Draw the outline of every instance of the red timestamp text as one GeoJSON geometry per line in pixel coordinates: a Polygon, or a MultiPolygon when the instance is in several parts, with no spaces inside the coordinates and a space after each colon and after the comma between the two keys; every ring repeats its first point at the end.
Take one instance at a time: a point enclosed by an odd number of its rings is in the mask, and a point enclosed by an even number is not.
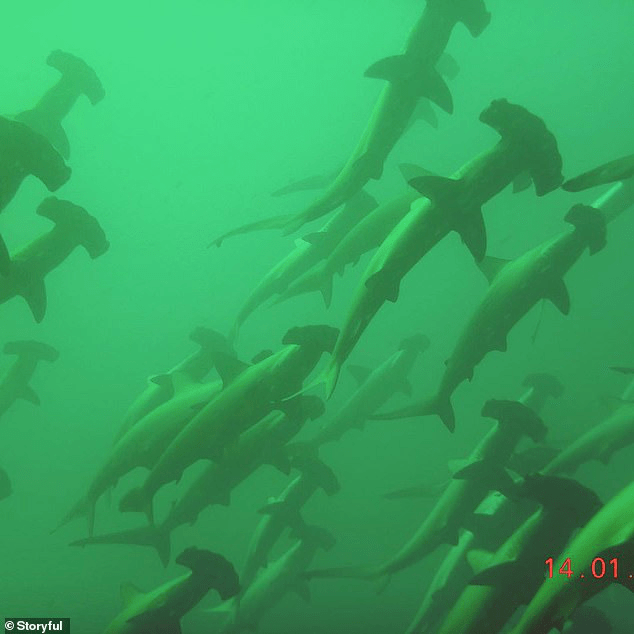
{"type": "MultiPolygon", "coordinates": [[[[618,558],[614,558],[607,560],[602,557],[595,557],[590,564],[589,574],[580,573],[576,574],[570,557],[567,557],[557,571],[554,569],[554,559],[551,557],[545,560],[545,564],[547,569],[547,577],[552,579],[555,574],[563,575],[570,579],[572,577],[578,577],[582,579],[586,577],[597,579],[602,579],[606,578],[619,579],[619,571],[618,558]]],[[[630,579],[633,576],[629,575],[630,579]]]]}

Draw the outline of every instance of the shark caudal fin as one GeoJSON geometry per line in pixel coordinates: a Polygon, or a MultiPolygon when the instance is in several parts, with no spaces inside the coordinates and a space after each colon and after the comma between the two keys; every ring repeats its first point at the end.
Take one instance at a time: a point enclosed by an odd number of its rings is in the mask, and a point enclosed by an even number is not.
{"type": "Polygon", "coordinates": [[[213,246],[220,247],[224,241],[228,238],[260,231],[268,230],[281,229],[285,228],[287,224],[294,216],[288,215],[281,215],[245,224],[227,232],[216,238],[208,244],[208,249],[213,246]]]}
{"type": "Polygon", "coordinates": [[[208,583],[210,588],[215,589],[223,601],[239,594],[241,590],[238,575],[233,565],[223,556],[208,550],[191,547],[181,553],[175,560],[178,564],[189,568],[193,575],[200,577],[208,583]]]}
{"type": "Polygon", "coordinates": [[[89,536],[93,536],[94,531],[96,500],[90,500],[87,495],[78,501],[62,519],[58,524],[51,532],[51,535],[61,528],[75,519],[86,517],[88,525],[88,532],[89,536]]]}
{"type": "Polygon", "coordinates": [[[455,414],[449,398],[438,395],[428,399],[418,401],[403,408],[389,412],[374,414],[367,418],[371,420],[392,420],[404,418],[423,417],[434,415],[438,416],[449,431],[453,433],[455,430],[455,414]]]}
{"type": "Polygon", "coordinates": [[[453,479],[460,480],[467,480],[476,483],[486,490],[498,491],[509,498],[517,495],[517,486],[505,468],[493,460],[480,460],[469,464],[455,473],[454,472],[453,479]]]}
{"type": "Polygon", "coordinates": [[[159,526],[150,525],[143,527],[126,530],[103,535],[93,536],[71,542],[70,546],[109,545],[125,545],[148,546],[155,550],[164,567],[168,566],[171,556],[171,544],[170,533],[159,526]]]}
{"type": "Polygon", "coordinates": [[[59,352],[53,347],[44,343],[32,340],[21,340],[6,343],[3,348],[3,353],[9,355],[13,355],[33,361],[40,361],[55,362],[59,356],[59,352]]]}
{"type": "Polygon", "coordinates": [[[606,244],[606,223],[605,218],[599,210],[589,206],[579,204],[572,207],[565,216],[565,221],[573,225],[576,231],[580,233],[587,242],[590,255],[592,255],[603,249],[606,244]]]}
{"type": "Polygon", "coordinates": [[[547,435],[548,429],[539,416],[531,409],[518,401],[500,400],[491,399],[485,403],[481,412],[482,416],[495,419],[500,425],[513,426],[523,434],[531,438],[534,442],[538,443],[543,441],[547,435]]]}

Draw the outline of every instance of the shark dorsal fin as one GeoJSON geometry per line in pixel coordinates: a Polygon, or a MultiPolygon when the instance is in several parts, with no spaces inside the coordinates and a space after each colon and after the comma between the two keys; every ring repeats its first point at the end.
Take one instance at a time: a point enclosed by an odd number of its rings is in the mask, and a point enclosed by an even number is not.
{"type": "Polygon", "coordinates": [[[138,596],[144,593],[134,585],[130,583],[123,583],[121,586],[121,597],[124,607],[128,607],[138,596]]]}

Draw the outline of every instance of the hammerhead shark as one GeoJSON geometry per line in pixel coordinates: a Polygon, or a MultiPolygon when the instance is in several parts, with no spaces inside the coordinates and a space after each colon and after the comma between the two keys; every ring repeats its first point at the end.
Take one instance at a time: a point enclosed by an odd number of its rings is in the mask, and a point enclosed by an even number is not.
{"type": "Polygon", "coordinates": [[[0,278],[0,304],[16,296],[24,297],[37,323],[41,322],[45,315],[47,306],[46,291],[44,282],[46,275],[62,263],[76,247],[83,246],[93,260],[102,255],[109,249],[109,244],[101,227],[95,218],[84,209],[67,201],[49,197],[40,204],[37,210],[37,214],[54,222],[55,226],[47,233],[40,236],[12,256],[12,265],[9,275],[0,278]]]}
{"type": "MultiPolygon", "coordinates": [[[[71,170],[65,163],[63,158],[54,148],[47,139],[24,124],[0,116],[0,212],[7,206],[18,190],[23,180],[29,175],[35,176],[52,192],[57,190],[70,178],[71,170]]],[[[10,257],[4,242],[0,236],[0,274],[7,275],[10,267],[10,257]]]]}
{"type": "Polygon", "coordinates": [[[211,589],[216,590],[223,600],[228,600],[241,590],[238,576],[232,564],[221,555],[205,550],[192,547],[182,552],[177,559],[177,563],[190,569],[189,573],[173,580],[147,593],[143,593],[131,584],[123,585],[121,591],[124,607],[122,611],[107,627],[104,634],[182,634],[180,620],[202,600],[211,589]]]}
{"type": "Polygon", "coordinates": [[[357,146],[340,172],[323,194],[298,214],[280,216],[253,223],[237,231],[280,228],[287,234],[297,231],[300,227],[329,213],[349,200],[365,186],[370,179],[378,179],[382,176],[384,162],[416,114],[417,106],[422,98],[427,98],[449,113],[453,113],[453,102],[450,91],[436,67],[448,43],[454,27],[462,22],[474,37],[481,35],[491,19],[483,0],[429,0],[409,36],[403,53],[380,60],[367,69],[365,76],[389,81],[381,93],[357,146]]]}
{"type": "Polygon", "coordinates": [[[70,155],[70,145],[66,134],[61,125],[63,120],[81,95],[86,95],[93,106],[98,103],[105,97],[105,91],[94,70],[81,59],[69,53],[59,50],[55,50],[48,55],[46,63],[61,73],[60,79],[43,95],[35,106],[16,115],[15,119],[25,124],[48,140],[66,160],[70,155]]]}
{"type": "Polygon", "coordinates": [[[492,102],[480,115],[480,120],[495,129],[502,137],[496,145],[461,168],[452,179],[426,175],[409,181],[424,197],[413,204],[410,210],[378,249],[361,279],[336,345],[326,376],[327,395],[331,395],[336,385],[341,367],[374,316],[386,300],[393,302],[398,300],[400,282],[407,272],[451,231],[457,231],[477,262],[486,254],[486,234],[481,206],[526,172],[531,176],[537,195],[541,196],[558,188],[563,180],[561,159],[554,136],[547,129],[543,121],[522,107],[501,99],[492,102]]]}
{"type": "Polygon", "coordinates": [[[47,344],[31,340],[29,341],[16,341],[6,343],[3,349],[4,354],[17,356],[16,360],[6,373],[0,380],[0,418],[17,399],[23,399],[35,405],[40,405],[39,398],[29,383],[40,361],[55,362],[59,355],[58,350],[47,344]]]}

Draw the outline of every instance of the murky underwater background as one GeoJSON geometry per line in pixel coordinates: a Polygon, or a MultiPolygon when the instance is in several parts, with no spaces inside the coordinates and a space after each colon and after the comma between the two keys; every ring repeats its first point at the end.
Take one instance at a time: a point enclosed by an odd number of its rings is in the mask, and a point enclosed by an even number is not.
{"type": "MultiPolygon", "coordinates": [[[[0,615],[70,616],[76,633],[101,632],[120,609],[119,585],[126,580],[148,590],[184,572],[172,562],[166,570],[151,549],[128,546],[72,548],[67,544],[86,535],[85,521],[76,521],[51,534],[107,455],[125,411],[151,375],[165,371],[195,350],[188,333],[199,324],[227,333],[245,297],[264,274],[293,248],[295,237],[267,231],[238,237],[208,250],[210,240],[243,223],[304,208],[314,191],[276,199],[269,194],[292,180],[332,171],[348,157],[365,125],[384,82],[362,77],[371,62],[399,52],[425,4],[417,0],[228,2],[126,3],[116,0],[103,6],[77,1],[12,3],[2,9],[0,111],[7,116],[31,106],[58,76],[44,61],[51,50],[62,48],[83,58],[97,71],[107,97],[94,108],[82,97],[64,123],[71,145],[72,178],[56,195],[82,205],[99,220],[111,244],[108,253],[92,262],[81,248],[47,278],[48,310],[42,324],[35,324],[26,303],[18,298],[1,306],[2,341],[37,338],[60,350],[58,362],[40,365],[31,383],[42,406],[18,400],[0,420],[0,465],[10,474],[14,493],[0,503],[0,615]]],[[[478,414],[487,398],[519,398],[526,373],[551,372],[565,385],[565,394],[543,410],[551,445],[563,447],[611,411],[610,397],[621,394],[628,380],[607,368],[634,363],[632,245],[634,214],[631,208],[609,227],[607,248],[592,258],[585,255],[566,278],[573,304],[567,318],[547,303],[535,342],[530,341],[542,308],[536,308],[510,333],[508,353],[491,353],[454,395],[457,429],[453,436],[434,418],[372,423],[323,448],[320,455],[340,479],[341,491],[331,498],[318,491],[304,509],[305,519],[334,533],[338,545],[316,555],[315,567],[382,562],[413,534],[435,499],[387,500],[382,495],[395,489],[448,479],[447,460],[465,457],[492,424],[478,414]]],[[[557,138],[567,178],[632,151],[634,94],[632,76],[634,4],[625,0],[511,3],[487,0],[492,22],[476,40],[459,24],[447,48],[461,69],[450,85],[456,109],[451,116],[438,111],[438,130],[419,122],[395,146],[380,181],[371,181],[366,189],[382,203],[405,189],[397,164],[410,161],[447,176],[498,139],[494,132],[478,121],[479,113],[495,98],[504,97],[540,115],[557,138]]],[[[432,343],[410,375],[416,397],[432,392],[465,321],[488,286],[456,234],[450,235],[405,278],[398,302],[382,307],[352,355],[350,362],[374,368],[394,352],[402,338],[421,331],[432,343]]],[[[260,623],[262,633],[404,632],[448,545],[417,565],[398,574],[378,597],[374,582],[313,579],[310,604],[290,593],[260,623]]],[[[289,478],[266,464],[233,492],[230,507],[213,506],[202,513],[197,523],[174,531],[172,553],[193,545],[223,553],[239,569],[259,516],[255,511],[284,488],[289,478]]],[[[560,190],[538,199],[532,189],[514,195],[507,189],[484,207],[490,255],[512,258],[561,231],[566,210],[575,202],[592,203],[605,189],[569,194],[560,190]]],[[[316,294],[257,311],[245,325],[235,348],[246,361],[265,348],[277,349],[289,327],[317,323],[340,326],[369,256],[337,279],[329,311],[316,294]]],[[[31,177],[1,215],[1,233],[12,252],[48,229],[51,223],[32,213],[48,191],[31,177]]],[[[609,462],[584,465],[575,475],[606,500],[632,480],[633,447],[626,448],[609,462]]],[[[96,534],[138,525],[144,517],[117,512],[117,501],[143,474],[129,474],[97,507],[96,534]]],[[[615,586],[596,601],[624,631],[632,631],[631,596],[615,586]]],[[[183,633],[213,632],[215,620],[201,609],[218,603],[213,592],[183,620],[183,633]]],[[[158,495],[158,516],[203,466],[199,463],[158,495]]],[[[348,398],[356,386],[345,370],[325,416],[348,398]]],[[[404,405],[408,398],[399,394],[388,405],[404,405]]],[[[287,538],[275,548],[278,555],[292,543],[287,538]]]]}

